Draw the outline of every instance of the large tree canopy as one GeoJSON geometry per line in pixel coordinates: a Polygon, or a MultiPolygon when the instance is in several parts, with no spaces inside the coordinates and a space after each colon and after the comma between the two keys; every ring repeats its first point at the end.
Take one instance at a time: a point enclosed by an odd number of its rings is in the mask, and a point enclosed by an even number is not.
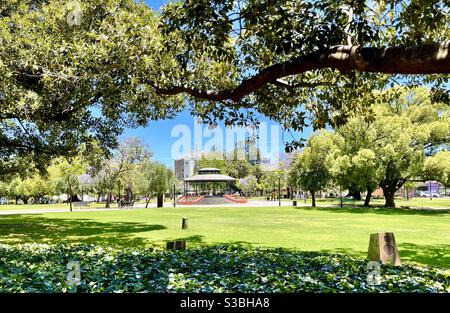
{"type": "Polygon", "coordinates": [[[43,169],[53,155],[75,155],[80,143],[99,142],[104,149],[116,148],[118,135],[126,127],[145,125],[149,119],[171,118],[180,110],[182,102],[174,102],[175,98],[160,97],[143,81],[160,79],[160,72],[168,62],[156,63],[162,48],[159,18],[152,10],[131,0],[123,1],[111,0],[107,1],[93,0],[82,2],[80,24],[72,24],[69,19],[75,1],[43,1],[17,0],[0,3],[0,108],[0,173],[16,172],[21,164],[29,166],[32,161],[43,169]]]}
{"type": "Polygon", "coordinates": [[[435,97],[448,100],[447,75],[450,71],[449,36],[449,1],[387,1],[207,0],[186,0],[166,5],[160,13],[132,0],[13,0],[0,3],[0,172],[17,171],[21,164],[33,162],[38,166],[55,155],[74,154],[78,144],[96,139],[105,149],[116,146],[116,136],[127,126],[145,125],[151,119],[172,118],[188,104],[195,115],[210,123],[223,120],[228,124],[258,123],[255,112],[264,114],[292,130],[301,130],[311,118],[316,129],[327,124],[339,125],[363,106],[375,101],[369,91],[374,88],[381,89],[391,83],[412,84],[429,83],[435,92],[435,97]]]}
{"type": "Polygon", "coordinates": [[[372,88],[380,88],[401,78],[402,83],[434,82],[437,91],[442,92],[442,84],[449,77],[442,75],[399,76],[391,74],[450,74],[449,36],[450,32],[449,1],[354,1],[232,0],[184,0],[165,7],[163,15],[166,39],[178,44],[166,45],[177,54],[177,76],[181,74],[182,80],[172,76],[158,84],[157,93],[173,95],[181,93],[189,95],[191,100],[197,104],[196,111],[208,121],[224,119],[230,122],[252,123],[252,114],[242,114],[243,109],[260,112],[281,122],[287,128],[301,130],[305,123],[305,113],[311,113],[316,127],[323,127],[326,123],[341,124],[359,103],[356,99],[372,88]]]}
{"type": "Polygon", "coordinates": [[[407,181],[416,181],[437,180],[447,185],[449,168],[446,159],[449,155],[447,150],[450,142],[450,113],[449,106],[441,103],[432,103],[429,98],[429,90],[425,88],[405,89],[397,88],[386,91],[386,93],[397,93],[401,95],[398,100],[379,104],[374,106],[372,120],[367,116],[353,117],[343,126],[336,129],[335,135],[335,149],[331,151],[327,157],[327,162],[334,177],[345,189],[353,185],[361,191],[367,191],[366,205],[369,205],[371,193],[378,186],[383,189],[383,193],[386,200],[385,207],[395,207],[394,195],[407,181]]]}

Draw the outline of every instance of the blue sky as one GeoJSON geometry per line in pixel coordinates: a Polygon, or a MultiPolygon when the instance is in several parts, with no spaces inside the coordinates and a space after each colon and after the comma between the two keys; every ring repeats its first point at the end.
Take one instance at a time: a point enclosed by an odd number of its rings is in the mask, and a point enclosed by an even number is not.
{"type": "MultiPolygon", "coordinates": [[[[154,155],[152,159],[164,163],[173,168],[172,148],[181,136],[173,137],[171,135],[173,128],[179,125],[184,125],[189,128],[192,134],[194,133],[194,127],[195,119],[187,110],[179,115],[176,119],[170,120],[163,120],[154,122],[150,122],[148,126],[135,129],[126,129],[121,138],[136,136],[140,137],[148,144],[154,155]]],[[[163,4],[169,1],[151,0],[152,1],[146,0],[146,4],[155,9],[159,9],[163,4]]],[[[284,134],[280,133],[278,150],[282,152],[284,149],[283,139],[288,140],[293,137],[287,133],[284,134]]],[[[312,129],[306,129],[304,133],[300,134],[293,134],[298,138],[302,137],[307,138],[310,134],[312,129]]],[[[267,123],[270,127],[277,124],[262,116],[261,121],[267,123]]],[[[194,140],[192,140],[191,149],[196,150],[194,149],[202,150],[203,147],[199,147],[195,145],[194,140]]],[[[209,140],[208,138],[202,137],[203,144],[209,140]]],[[[219,125],[225,134],[225,129],[223,125],[219,125]]],[[[268,141],[268,145],[273,145],[269,137],[268,141]]],[[[277,150],[276,147],[268,149],[277,150]]]]}

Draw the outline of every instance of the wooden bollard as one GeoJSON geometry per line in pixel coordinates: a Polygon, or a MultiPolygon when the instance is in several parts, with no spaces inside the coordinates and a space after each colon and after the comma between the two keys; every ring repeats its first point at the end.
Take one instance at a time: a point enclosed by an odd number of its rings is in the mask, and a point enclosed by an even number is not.
{"type": "Polygon", "coordinates": [[[384,264],[387,263],[391,263],[397,266],[401,266],[401,261],[399,252],[396,244],[395,237],[393,233],[375,233],[370,235],[369,247],[368,252],[368,261],[380,261],[384,264]]]}
{"type": "Polygon", "coordinates": [[[187,217],[183,217],[182,220],[182,229],[188,229],[188,219],[187,217]]]}
{"type": "Polygon", "coordinates": [[[184,240],[180,240],[176,241],[171,241],[167,242],[167,247],[166,245],[167,250],[184,250],[186,247],[186,241],[184,240]]]}

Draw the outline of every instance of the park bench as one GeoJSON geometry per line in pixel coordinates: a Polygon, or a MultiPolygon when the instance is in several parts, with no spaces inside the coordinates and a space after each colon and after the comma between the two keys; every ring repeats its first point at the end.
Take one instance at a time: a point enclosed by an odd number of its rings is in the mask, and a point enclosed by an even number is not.
{"type": "Polygon", "coordinates": [[[132,208],[134,205],[134,201],[127,201],[121,200],[119,203],[121,208],[132,208]]]}
{"type": "Polygon", "coordinates": [[[91,205],[87,202],[82,201],[80,202],[74,202],[73,204],[75,209],[76,208],[89,208],[90,206],[91,205]]]}

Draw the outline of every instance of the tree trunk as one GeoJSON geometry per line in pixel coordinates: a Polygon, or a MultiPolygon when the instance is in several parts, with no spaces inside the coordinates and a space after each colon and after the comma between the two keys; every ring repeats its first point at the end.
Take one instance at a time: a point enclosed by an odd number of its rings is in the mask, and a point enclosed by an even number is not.
{"type": "Polygon", "coordinates": [[[131,201],[133,200],[133,196],[132,189],[130,184],[127,184],[125,191],[126,193],[124,197],[125,199],[125,201],[131,201]]]}
{"type": "Polygon", "coordinates": [[[110,191],[108,191],[106,202],[106,204],[105,208],[110,208],[110,205],[112,197],[112,192],[110,191]]]}
{"type": "Polygon", "coordinates": [[[373,192],[372,188],[368,187],[370,188],[367,188],[367,192],[364,204],[365,207],[368,207],[371,199],[372,192],[373,192]]]}
{"type": "Polygon", "coordinates": [[[70,182],[70,178],[67,178],[68,188],[68,199],[70,208],[70,212],[72,212],[72,200],[73,202],[72,195],[73,197],[72,187],[70,182]]]}
{"type": "Polygon", "coordinates": [[[112,201],[112,192],[114,184],[114,181],[111,181],[109,187],[108,185],[108,190],[106,202],[106,206],[104,207],[109,208],[110,208],[110,205],[112,201]]]}
{"type": "MultiPolygon", "coordinates": [[[[71,202],[79,202],[80,200],[80,199],[77,194],[72,194],[71,198],[71,202]]],[[[66,201],[69,202],[69,201],[70,200],[66,201]]]]}
{"type": "Polygon", "coordinates": [[[146,204],[145,209],[146,207],[147,209],[150,202],[150,198],[151,199],[150,195],[147,196],[146,204]]]}
{"type": "MultiPolygon", "coordinates": [[[[112,201],[112,194],[115,182],[115,180],[116,176],[114,175],[113,174],[109,180],[108,190],[106,202],[106,208],[110,208],[110,205],[112,201]]],[[[120,187],[119,189],[119,196],[120,194],[120,187]]],[[[120,199],[119,200],[120,202],[120,199]]]]}
{"type": "Polygon", "coordinates": [[[157,206],[158,208],[163,207],[163,201],[164,195],[162,194],[158,194],[157,197],[157,206]]]}
{"type": "Polygon", "coordinates": [[[70,212],[72,212],[72,194],[69,192],[68,196],[69,200],[70,212]]]}
{"type": "Polygon", "coordinates": [[[290,187],[290,200],[293,200],[294,199],[295,189],[292,187],[290,187]]]}
{"type": "Polygon", "coordinates": [[[385,198],[385,207],[389,207],[394,208],[395,206],[394,196],[395,196],[396,189],[391,187],[382,187],[384,196],[385,198]]]}
{"type": "Polygon", "coordinates": [[[352,200],[361,200],[361,192],[359,190],[352,187],[349,188],[349,194],[348,192],[347,197],[351,197],[350,196],[354,199],[352,200]]]}
{"type": "Polygon", "coordinates": [[[312,200],[312,207],[316,207],[315,196],[315,192],[313,191],[309,191],[311,192],[312,200]]]}

